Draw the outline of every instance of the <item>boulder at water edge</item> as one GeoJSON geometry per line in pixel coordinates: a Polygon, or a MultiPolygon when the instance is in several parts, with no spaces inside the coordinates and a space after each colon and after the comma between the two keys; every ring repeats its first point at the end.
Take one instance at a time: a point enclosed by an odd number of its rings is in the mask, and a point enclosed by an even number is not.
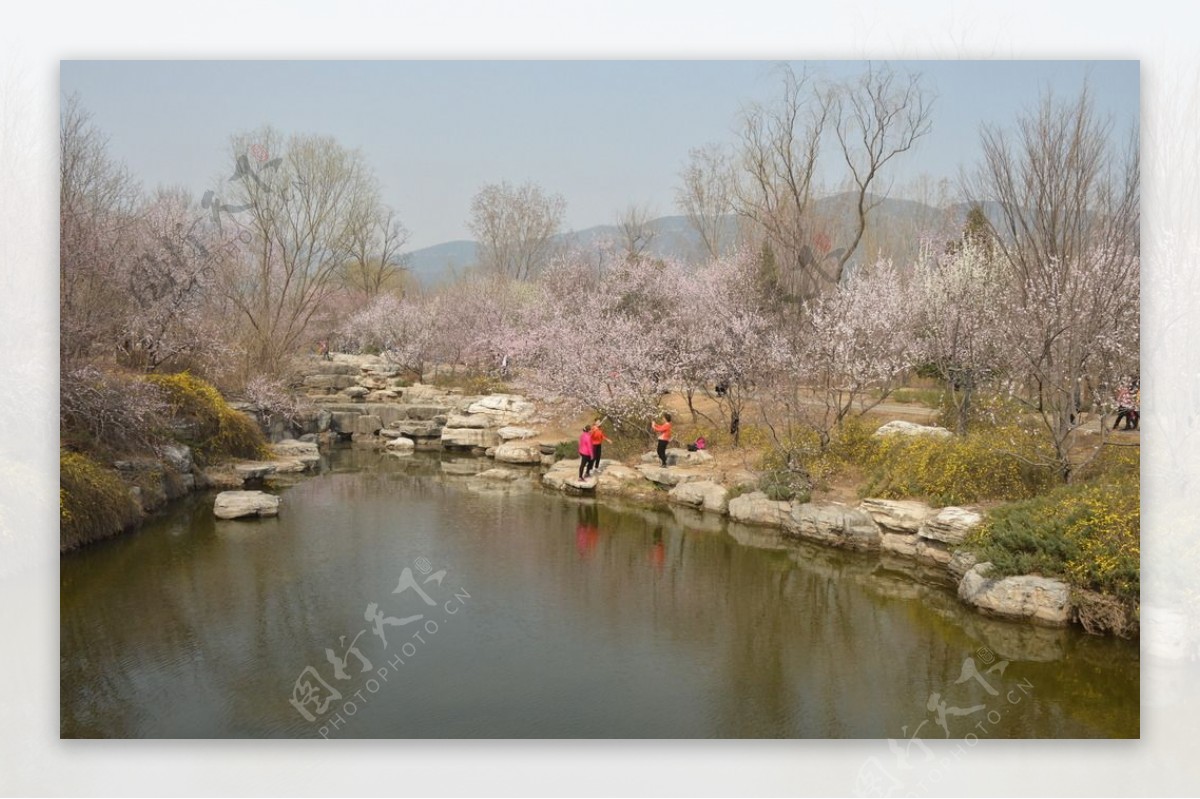
{"type": "Polygon", "coordinates": [[[986,562],[974,566],[967,572],[959,584],[958,593],[959,599],[988,615],[1015,620],[1024,620],[1048,626],[1066,626],[1070,617],[1070,591],[1067,584],[1059,580],[1033,575],[1012,576],[996,579],[988,577],[992,564],[986,562]]]}
{"type": "Polygon", "coordinates": [[[251,517],[266,517],[278,515],[280,501],[279,497],[260,491],[227,491],[219,493],[214,502],[214,514],[217,518],[226,519],[235,519],[251,517]]]}

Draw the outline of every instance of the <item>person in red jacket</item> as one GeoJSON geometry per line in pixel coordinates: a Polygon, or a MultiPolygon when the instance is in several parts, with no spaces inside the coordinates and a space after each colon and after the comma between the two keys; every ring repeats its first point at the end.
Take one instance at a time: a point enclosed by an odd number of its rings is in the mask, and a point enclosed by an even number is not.
{"type": "Polygon", "coordinates": [[[672,424],[671,425],[672,418],[670,413],[664,413],[662,417],[665,420],[660,424],[652,424],[652,429],[657,435],[657,453],[663,467],[667,467],[667,462],[666,449],[671,438],[672,424]]]}
{"type": "Polygon", "coordinates": [[[600,468],[600,464],[603,441],[609,440],[601,428],[602,420],[597,420],[591,427],[591,436],[593,451],[591,467],[592,472],[599,474],[600,468]]]}
{"type": "Polygon", "coordinates": [[[579,480],[582,481],[590,476],[593,453],[593,448],[591,430],[591,424],[584,427],[579,439],[578,450],[581,459],[579,469],[579,480]]]}

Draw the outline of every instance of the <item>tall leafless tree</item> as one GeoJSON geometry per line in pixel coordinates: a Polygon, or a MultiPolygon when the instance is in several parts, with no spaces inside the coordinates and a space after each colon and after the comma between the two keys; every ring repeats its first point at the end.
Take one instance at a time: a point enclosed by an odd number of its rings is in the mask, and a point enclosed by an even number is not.
{"type": "Polygon", "coordinates": [[[231,153],[236,168],[224,198],[206,197],[206,203],[219,216],[228,213],[241,228],[247,244],[238,268],[226,276],[225,289],[249,328],[248,365],[269,375],[279,371],[286,356],[302,344],[309,322],[335,286],[337,275],[351,257],[355,231],[379,204],[375,181],[358,151],[346,149],[331,138],[307,135],[284,138],[276,131],[266,127],[258,132],[233,137],[231,153]]]}
{"type": "Polygon", "coordinates": [[[566,200],[560,194],[548,194],[538,185],[530,183],[515,187],[506,181],[486,185],[473,197],[468,225],[478,242],[478,261],[482,268],[522,280],[529,279],[543,267],[552,253],[553,237],[560,231],[566,207],[566,200]]]}
{"type": "Polygon", "coordinates": [[[657,228],[653,225],[654,215],[649,205],[641,205],[631,204],[618,216],[618,224],[621,246],[626,256],[635,260],[642,258],[646,251],[658,234],[657,228]]]}
{"type": "Polygon", "coordinates": [[[871,213],[887,194],[876,191],[881,174],[894,158],[910,149],[930,128],[931,98],[918,75],[901,76],[889,67],[870,66],[859,78],[842,83],[822,84],[813,75],[782,66],[782,94],[774,105],[753,105],[743,114],[737,182],[733,198],[735,212],[753,222],[777,262],[780,283],[785,292],[803,300],[842,280],[847,265],[859,248],[871,213]],[[849,175],[853,220],[846,242],[831,241],[828,231],[832,221],[817,219],[814,210],[820,162],[826,151],[826,136],[831,131],[849,175]]]}
{"type": "Polygon", "coordinates": [[[384,291],[403,291],[408,259],[403,250],[411,234],[391,208],[375,205],[364,210],[364,216],[350,227],[348,259],[344,267],[343,278],[346,287],[365,296],[368,301],[384,291]]]}
{"type": "Polygon", "coordinates": [[[704,254],[710,259],[720,257],[728,248],[730,222],[729,217],[733,211],[735,173],[728,149],[714,143],[690,150],[688,162],[680,173],[680,184],[676,190],[676,202],[700,238],[704,254]]]}

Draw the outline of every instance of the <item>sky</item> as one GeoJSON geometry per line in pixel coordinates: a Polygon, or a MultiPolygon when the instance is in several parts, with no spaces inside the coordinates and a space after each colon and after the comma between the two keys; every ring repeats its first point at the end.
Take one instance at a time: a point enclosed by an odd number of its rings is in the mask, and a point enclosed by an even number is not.
{"type": "MultiPolygon", "coordinates": [[[[471,198],[485,183],[531,181],[567,199],[566,229],[577,230],[612,222],[631,205],[649,208],[657,216],[676,214],[675,190],[690,149],[712,142],[734,142],[739,116],[750,102],[769,102],[780,93],[776,61],[62,61],[61,101],[76,93],[108,140],[111,154],[126,165],[145,187],[182,186],[198,197],[235,171],[228,144],[232,135],[270,125],[283,132],[331,135],[345,146],[360,149],[380,180],[383,195],[411,232],[409,250],[471,237],[467,227],[471,198]]],[[[1046,91],[1072,98],[1087,80],[1098,109],[1122,132],[1139,123],[1139,63],[1135,61],[897,61],[892,66],[919,73],[935,97],[930,134],[896,163],[890,175],[893,197],[920,176],[951,180],[978,162],[980,124],[1010,125],[1046,91]]],[[[862,73],[867,63],[854,61],[791,62],[834,80],[862,73]]]]}

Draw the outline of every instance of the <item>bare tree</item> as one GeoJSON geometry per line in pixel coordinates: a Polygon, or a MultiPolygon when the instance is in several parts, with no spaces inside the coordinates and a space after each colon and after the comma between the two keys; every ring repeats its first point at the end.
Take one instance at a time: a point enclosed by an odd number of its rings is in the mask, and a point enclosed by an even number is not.
{"type": "Polygon", "coordinates": [[[872,65],[857,80],[839,88],[832,97],[834,128],[843,158],[850,173],[855,195],[855,221],[850,240],[837,258],[832,277],[834,284],[841,281],[847,262],[856,251],[866,229],[868,214],[886,198],[887,191],[870,194],[883,169],[897,156],[905,152],[930,131],[932,98],[922,86],[919,74],[899,75],[890,67],[872,65]]]}
{"type": "Polygon", "coordinates": [[[728,247],[729,217],[733,211],[735,171],[728,150],[717,143],[690,150],[688,162],[680,173],[680,183],[676,191],[676,201],[699,236],[704,253],[710,259],[720,257],[728,247]]]}
{"type": "Polygon", "coordinates": [[[468,226],[478,240],[478,262],[483,268],[521,280],[529,279],[544,266],[552,252],[552,238],[560,231],[567,203],[561,195],[545,193],[541,187],[529,182],[517,187],[504,181],[498,184],[486,184],[473,198],[468,226]]]}
{"type": "Polygon", "coordinates": [[[777,263],[781,288],[793,295],[804,296],[814,293],[817,284],[809,263],[811,256],[807,218],[811,209],[817,165],[831,104],[828,95],[806,71],[798,74],[785,64],[781,69],[783,92],[778,104],[772,107],[754,104],[743,114],[739,161],[740,179],[736,182],[733,198],[734,209],[738,214],[751,220],[761,232],[777,263]]]}
{"type": "Polygon", "coordinates": [[[243,227],[244,241],[249,240],[237,268],[226,275],[225,290],[249,327],[248,353],[251,366],[262,372],[275,373],[302,341],[310,320],[335,286],[335,277],[351,257],[355,230],[379,203],[375,182],[358,151],[347,150],[330,137],[294,136],[287,139],[267,127],[255,133],[234,137],[231,152],[237,168],[229,187],[229,203],[210,204],[217,212],[229,212],[243,227]],[[265,163],[251,165],[249,152],[265,163]]]}
{"type": "Polygon", "coordinates": [[[743,114],[738,179],[733,199],[735,212],[755,223],[776,262],[780,288],[797,299],[811,298],[828,286],[838,284],[862,240],[870,214],[887,194],[872,194],[885,167],[930,130],[931,100],[917,75],[900,77],[889,67],[870,67],[860,78],[840,84],[822,85],[808,72],[797,73],[785,64],[781,69],[783,92],[776,105],[753,105],[743,114]],[[830,128],[848,172],[853,220],[846,242],[834,242],[829,235],[830,220],[818,220],[813,211],[819,163],[830,128]]]}
{"type": "Polygon", "coordinates": [[[132,251],[140,189],[125,167],[109,158],[106,139],[94,126],[75,95],[68,100],[60,122],[60,307],[61,329],[60,348],[64,360],[87,357],[100,346],[115,345],[119,334],[120,314],[114,311],[124,306],[124,285],[114,278],[132,251]]]}
{"type": "Polygon", "coordinates": [[[403,290],[408,258],[403,250],[411,235],[392,209],[378,205],[364,208],[364,216],[350,227],[348,260],[344,266],[343,281],[347,288],[362,293],[369,301],[385,290],[403,290]]]}
{"type": "Polygon", "coordinates": [[[618,216],[618,227],[620,232],[622,248],[627,257],[637,260],[641,258],[658,234],[658,229],[653,225],[654,215],[649,205],[641,206],[632,203],[618,216]]]}
{"type": "Polygon", "coordinates": [[[983,162],[975,174],[963,182],[966,195],[996,212],[989,217],[994,245],[1010,272],[1008,346],[1021,373],[1028,376],[1030,391],[1021,398],[1038,414],[1054,446],[1055,469],[1067,480],[1077,465],[1072,454],[1088,387],[1097,401],[1100,387],[1137,368],[1139,297],[1140,166],[1136,132],[1131,132],[1124,148],[1113,142],[1111,121],[1097,116],[1086,85],[1075,100],[1062,103],[1048,93],[1037,109],[1021,117],[1013,131],[989,125],[982,130],[983,162]]]}

